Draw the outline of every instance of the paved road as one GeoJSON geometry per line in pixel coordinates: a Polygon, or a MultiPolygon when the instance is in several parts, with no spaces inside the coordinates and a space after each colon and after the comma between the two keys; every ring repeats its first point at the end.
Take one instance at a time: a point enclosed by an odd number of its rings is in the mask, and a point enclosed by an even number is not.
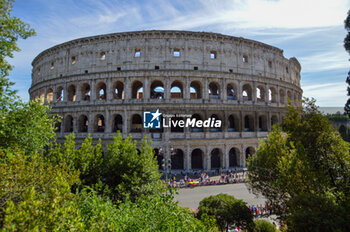
{"type": "Polygon", "coordinates": [[[261,196],[257,197],[253,194],[249,192],[245,184],[242,183],[238,184],[231,184],[221,185],[209,186],[205,186],[190,188],[183,188],[179,190],[179,194],[175,196],[175,200],[179,201],[179,205],[184,207],[188,207],[192,209],[198,208],[200,201],[204,198],[212,195],[216,195],[220,193],[224,193],[232,195],[236,198],[244,201],[250,205],[265,204],[265,199],[261,196]]]}

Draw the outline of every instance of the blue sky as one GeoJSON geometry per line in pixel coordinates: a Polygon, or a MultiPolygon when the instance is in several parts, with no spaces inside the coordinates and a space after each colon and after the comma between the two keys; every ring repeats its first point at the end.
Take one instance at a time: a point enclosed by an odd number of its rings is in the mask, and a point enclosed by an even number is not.
{"type": "Polygon", "coordinates": [[[343,40],[346,34],[343,22],[350,7],[350,0],[201,0],[138,0],[29,0],[17,0],[14,4],[13,14],[31,25],[36,30],[37,35],[26,40],[22,40],[18,43],[22,51],[15,54],[14,58],[9,60],[15,67],[10,76],[12,80],[16,82],[15,87],[23,100],[29,100],[28,91],[31,84],[31,62],[35,56],[44,50],[59,43],[82,37],[108,33],[139,30],[161,29],[203,31],[220,33],[257,40],[283,49],[286,58],[297,57],[302,66],[301,82],[305,97],[315,97],[319,106],[343,106],[347,100],[345,79],[350,68],[349,56],[343,48],[343,40]]]}

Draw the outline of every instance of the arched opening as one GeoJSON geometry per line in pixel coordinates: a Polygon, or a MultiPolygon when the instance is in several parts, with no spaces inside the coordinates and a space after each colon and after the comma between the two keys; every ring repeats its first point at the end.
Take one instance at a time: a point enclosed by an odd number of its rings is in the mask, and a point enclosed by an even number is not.
{"type": "Polygon", "coordinates": [[[96,95],[98,100],[106,100],[106,84],[102,82],[98,83],[97,86],[96,91],[97,89],[96,95]]]}
{"type": "Polygon", "coordinates": [[[124,84],[122,82],[118,81],[114,83],[113,89],[113,93],[114,99],[124,99],[124,84]]]}
{"type": "Polygon", "coordinates": [[[283,104],[285,103],[285,94],[283,89],[280,89],[279,93],[280,97],[280,103],[283,104]]]}
{"type": "Polygon", "coordinates": [[[57,98],[56,96],[56,102],[60,102],[63,101],[64,93],[64,88],[60,86],[57,88],[56,94],[57,98]]]}
{"type": "Polygon", "coordinates": [[[248,148],[247,147],[245,151],[246,155],[245,153],[246,162],[249,158],[249,157],[253,156],[254,152],[255,154],[255,149],[253,147],[249,147],[248,148]]]}
{"type": "Polygon", "coordinates": [[[261,115],[261,117],[260,115],[258,119],[259,121],[259,131],[267,131],[267,121],[268,121],[266,116],[265,115],[261,115]]]}
{"type": "Polygon", "coordinates": [[[287,92],[287,96],[290,101],[292,101],[293,100],[291,91],[288,90],[287,92]]]}
{"type": "Polygon", "coordinates": [[[88,132],[88,117],[86,115],[82,115],[79,117],[78,124],[79,122],[78,132],[88,132]]]}
{"type": "Polygon", "coordinates": [[[45,97],[45,91],[43,88],[40,92],[40,100],[43,101],[44,101],[45,97]]]}
{"type": "MultiPolygon", "coordinates": [[[[203,127],[196,127],[196,125],[195,123],[195,127],[191,127],[191,132],[203,132],[203,127]]],[[[197,120],[195,121],[202,120],[201,116],[198,114],[193,114],[191,118],[192,119],[190,120],[195,119],[197,120]]]]}
{"type": "Polygon", "coordinates": [[[163,154],[161,150],[162,149],[154,148],[154,155],[156,158],[158,165],[158,169],[163,169],[162,165],[163,155],[163,154]]]}
{"type": "Polygon", "coordinates": [[[88,83],[84,83],[81,88],[82,98],[83,101],[89,101],[90,99],[91,92],[90,85],[88,83]]]}
{"type": "Polygon", "coordinates": [[[295,105],[296,105],[298,101],[297,96],[297,94],[295,92],[294,95],[293,101],[295,105]]]}
{"type": "Polygon", "coordinates": [[[95,132],[102,133],[104,132],[105,128],[105,120],[103,115],[99,114],[96,117],[96,119],[95,132]]]}
{"type": "Polygon", "coordinates": [[[265,100],[265,88],[263,86],[259,85],[256,90],[257,92],[256,91],[257,95],[257,101],[260,102],[264,102],[265,100]]]}
{"type": "Polygon", "coordinates": [[[271,103],[275,103],[277,102],[276,97],[276,92],[275,88],[271,87],[269,89],[269,102],[271,103]]]}
{"type": "Polygon", "coordinates": [[[184,154],[182,150],[180,149],[173,149],[175,150],[171,151],[171,161],[172,169],[176,170],[180,170],[184,169],[184,154]]]}
{"type": "Polygon", "coordinates": [[[242,100],[245,101],[251,101],[252,99],[252,89],[250,85],[249,84],[245,84],[244,86],[243,84],[242,93],[242,100]]]}
{"type": "Polygon", "coordinates": [[[192,169],[203,169],[203,154],[202,150],[197,148],[198,149],[194,149],[191,154],[191,165],[192,169]]]}
{"type": "Polygon", "coordinates": [[[115,115],[114,115],[113,119],[112,128],[112,132],[114,133],[118,131],[122,132],[123,130],[122,131],[123,123],[122,116],[119,114],[115,115]]]}
{"type": "Polygon", "coordinates": [[[239,131],[239,121],[237,116],[235,115],[230,115],[228,119],[228,131],[230,132],[239,131]]]}
{"type": "Polygon", "coordinates": [[[76,89],[75,85],[70,85],[68,88],[68,101],[70,101],[75,102],[76,98],[76,89]]]}
{"type": "MultiPolygon", "coordinates": [[[[209,131],[212,132],[221,132],[222,130],[222,128],[220,127],[210,127],[209,131]]],[[[218,116],[216,114],[212,114],[211,117],[213,121],[214,118],[214,121],[220,120],[218,116]]]]}
{"type": "Polygon", "coordinates": [[[228,84],[227,87],[227,100],[237,100],[236,86],[233,84],[228,84]]]}
{"type": "Polygon", "coordinates": [[[209,98],[212,99],[220,99],[220,89],[219,84],[215,82],[211,82],[209,85],[208,94],[209,92],[209,98]]]}
{"type": "Polygon", "coordinates": [[[254,121],[253,116],[249,115],[246,115],[244,118],[244,131],[254,131],[254,121]]]}
{"type": "Polygon", "coordinates": [[[67,115],[65,119],[65,123],[64,124],[65,128],[65,132],[73,132],[73,127],[74,123],[73,118],[71,115],[67,115]]]}
{"type": "Polygon", "coordinates": [[[229,154],[229,167],[235,167],[239,166],[239,149],[238,149],[234,147],[230,149],[229,154]]]}
{"type": "Polygon", "coordinates": [[[140,115],[136,114],[135,113],[132,117],[131,133],[132,132],[141,132],[142,130],[142,119],[140,115]]]}
{"type": "Polygon", "coordinates": [[[184,98],[183,97],[183,87],[182,83],[178,81],[174,81],[171,86],[170,93],[171,98],[176,99],[184,98]]]}
{"type": "MultiPolygon", "coordinates": [[[[171,130],[171,132],[179,133],[183,133],[184,131],[184,127],[180,127],[179,124],[175,124],[177,125],[175,126],[172,125],[171,130]]],[[[184,120],[184,118],[180,117],[174,117],[170,119],[173,121],[175,121],[179,122],[180,120],[184,120]]]]}
{"type": "Polygon", "coordinates": [[[51,103],[53,100],[53,90],[54,89],[50,88],[47,90],[47,94],[46,98],[49,103],[51,103]]]}
{"type": "Polygon", "coordinates": [[[36,91],[34,99],[37,100],[39,97],[39,93],[37,92],[36,91]]]}
{"type": "Polygon", "coordinates": [[[278,117],[276,115],[272,115],[274,116],[271,116],[271,126],[273,126],[273,125],[278,123],[278,117]]]}
{"type": "Polygon", "coordinates": [[[218,148],[214,148],[211,152],[211,169],[219,169],[221,166],[222,153],[220,149],[218,148]]]}
{"type": "Polygon", "coordinates": [[[190,98],[193,99],[200,99],[202,98],[201,91],[201,84],[197,81],[193,81],[192,83],[191,81],[190,88],[190,98]]]}
{"type": "Polygon", "coordinates": [[[132,85],[132,98],[135,99],[142,99],[143,97],[143,84],[139,81],[135,81],[132,85]]]}
{"type": "Polygon", "coordinates": [[[164,99],[164,87],[162,82],[160,81],[154,81],[153,83],[152,81],[151,88],[151,96],[150,94],[151,99],[164,99]]]}

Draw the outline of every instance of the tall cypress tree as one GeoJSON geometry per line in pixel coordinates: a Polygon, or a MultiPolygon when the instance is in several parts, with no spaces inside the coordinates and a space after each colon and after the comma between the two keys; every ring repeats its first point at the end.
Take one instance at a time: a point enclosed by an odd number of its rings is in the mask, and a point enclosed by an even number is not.
{"type": "MultiPolygon", "coordinates": [[[[344,46],[346,51],[350,54],[350,11],[349,9],[347,17],[344,22],[345,24],[345,28],[347,31],[348,32],[344,40],[344,46]]],[[[345,105],[344,110],[346,114],[350,116],[350,99],[349,97],[345,105]]],[[[346,79],[346,83],[348,84],[347,91],[347,95],[350,96],[350,70],[346,79]]]]}

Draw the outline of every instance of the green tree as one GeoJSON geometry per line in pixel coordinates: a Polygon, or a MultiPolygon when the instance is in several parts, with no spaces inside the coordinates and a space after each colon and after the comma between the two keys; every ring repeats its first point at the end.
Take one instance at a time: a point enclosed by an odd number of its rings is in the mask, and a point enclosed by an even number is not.
{"type": "Polygon", "coordinates": [[[240,226],[244,229],[252,230],[253,226],[253,216],[250,210],[242,200],[238,200],[231,196],[227,194],[218,194],[218,195],[205,198],[199,203],[198,213],[197,217],[200,218],[204,215],[214,216],[217,224],[221,231],[227,231],[230,226],[240,226]]]}
{"type": "Polygon", "coordinates": [[[303,110],[294,108],[290,103],[281,128],[275,126],[266,140],[262,141],[257,152],[248,162],[249,185],[257,192],[262,193],[270,202],[275,212],[287,221],[288,228],[291,232],[301,230],[306,231],[343,231],[350,230],[349,225],[345,222],[350,220],[349,207],[350,183],[350,165],[349,144],[342,140],[341,136],[325,117],[319,112],[313,101],[305,101],[303,110]],[[301,219],[304,223],[300,224],[301,219]]]}
{"type": "Polygon", "coordinates": [[[26,39],[35,34],[35,31],[19,19],[11,15],[13,0],[0,0],[0,87],[0,148],[6,149],[12,147],[20,147],[27,155],[45,147],[54,136],[54,125],[57,121],[57,117],[49,117],[46,112],[48,108],[34,102],[24,103],[16,96],[16,92],[11,89],[13,84],[8,77],[10,70],[14,67],[6,61],[6,58],[12,58],[14,52],[20,50],[16,43],[19,38],[26,39]]]}
{"type": "Polygon", "coordinates": [[[105,182],[111,190],[113,201],[123,199],[128,195],[132,201],[134,201],[143,194],[154,194],[158,192],[161,187],[160,182],[160,175],[158,171],[158,165],[156,160],[155,160],[153,148],[146,138],[140,143],[140,150],[137,150],[136,141],[133,141],[131,136],[125,139],[119,134],[113,138],[113,142],[107,145],[107,150],[105,154],[103,166],[103,177],[105,182]]]}
{"type": "MultiPolygon", "coordinates": [[[[346,51],[350,54],[350,11],[349,9],[347,17],[344,22],[344,25],[347,32],[347,34],[344,40],[344,47],[346,51]]],[[[346,103],[344,109],[345,113],[349,115],[350,117],[350,98],[349,98],[346,103]]],[[[348,84],[347,91],[347,95],[350,96],[350,70],[346,79],[346,83],[348,84]]]]}
{"type": "Polygon", "coordinates": [[[65,231],[83,228],[83,223],[81,223],[80,213],[76,201],[76,196],[71,193],[71,186],[78,181],[78,175],[75,173],[68,174],[66,167],[54,167],[39,154],[33,154],[27,157],[22,151],[6,151],[0,150],[0,231],[36,231],[40,230],[51,231],[65,231]]]}
{"type": "Polygon", "coordinates": [[[276,230],[275,226],[273,224],[266,220],[262,219],[258,219],[254,221],[254,232],[275,232],[276,230]]]}
{"type": "Polygon", "coordinates": [[[4,110],[5,106],[10,102],[17,98],[14,91],[9,88],[14,84],[6,77],[9,75],[10,70],[14,67],[6,61],[6,58],[13,58],[13,51],[21,51],[17,45],[17,41],[19,38],[26,39],[31,36],[35,35],[35,31],[31,29],[29,25],[21,21],[22,20],[11,15],[14,0],[0,0],[0,65],[0,110],[4,110]]]}

